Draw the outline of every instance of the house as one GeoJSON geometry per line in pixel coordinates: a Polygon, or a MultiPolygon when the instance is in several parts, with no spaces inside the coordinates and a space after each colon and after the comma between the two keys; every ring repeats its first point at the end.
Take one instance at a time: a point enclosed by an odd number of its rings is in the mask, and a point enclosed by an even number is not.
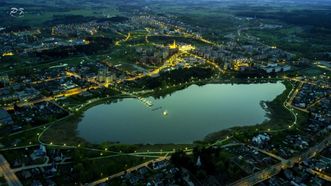
{"type": "Polygon", "coordinates": [[[156,170],[161,169],[167,166],[168,166],[169,163],[166,161],[161,161],[157,162],[154,162],[153,165],[153,169],[156,170]]]}
{"type": "Polygon", "coordinates": [[[46,155],[46,147],[44,145],[40,145],[38,149],[37,149],[31,154],[31,158],[34,160],[35,160],[42,157],[46,155]]]}
{"type": "Polygon", "coordinates": [[[11,116],[10,115],[6,110],[2,109],[0,109],[0,126],[3,125],[12,125],[14,123],[11,116]]]}
{"type": "Polygon", "coordinates": [[[259,145],[263,143],[268,142],[270,140],[270,136],[268,134],[264,133],[265,134],[260,134],[252,138],[252,142],[259,145]]]}

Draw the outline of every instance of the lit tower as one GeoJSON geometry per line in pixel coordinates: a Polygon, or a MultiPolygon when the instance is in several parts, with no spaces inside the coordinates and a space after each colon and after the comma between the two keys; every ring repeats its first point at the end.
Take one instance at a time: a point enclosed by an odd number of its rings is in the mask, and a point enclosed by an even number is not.
{"type": "Polygon", "coordinates": [[[171,49],[176,49],[177,47],[176,41],[174,40],[173,44],[170,44],[169,47],[171,49]]]}

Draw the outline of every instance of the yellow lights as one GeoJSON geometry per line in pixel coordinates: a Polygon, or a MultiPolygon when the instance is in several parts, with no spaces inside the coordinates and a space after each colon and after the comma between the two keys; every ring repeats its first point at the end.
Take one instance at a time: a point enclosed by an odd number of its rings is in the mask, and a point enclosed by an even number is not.
{"type": "Polygon", "coordinates": [[[191,45],[183,45],[179,47],[179,50],[182,52],[187,52],[195,49],[195,47],[191,45]]]}
{"type": "Polygon", "coordinates": [[[272,49],[277,49],[277,46],[271,46],[272,49]]]}
{"type": "Polygon", "coordinates": [[[167,116],[168,115],[168,111],[165,110],[163,113],[163,116],[167,116]]]}
{"type": "Polygon", "coordinates": [[[14,53],[12,52],[6,52],[2,54],[3,57],[12,56],[14,56],[14,53]]]}
{"type": "Polygon", "coordinates": [[[125,39],[125,41],[128,41],[130,39],[131,35],[130,31],[125,39]]]}
{"type": "Polygon", "coordinates": [[[238,60],[234,60],[233,65],[235,71],[238,71],[242,68],[249,67],[250,65],[246,59],[236,59],[238,60]]]}
{"type": "Polygon", "coordinates": [[[90,44],[90,41],[89,41],[85,39],[83,39],[83,43],[86,45],[90,44]]]}
{"type": "Polygon", "coordinates": [[[93,30],[89,31],[90,35],[92,35],[92,36],[96,34],[98,32],[96,30],[93,30]]]}
{"type": "Polygon", "coordinates": [[[182,52],[187,52],[195,49],[195,47],[191,45],[183,45],[179,46],[177,45],[175,39],[174,42],[171,44],[169,46],[170,49],[177,49],[177,48],[182,52]]]}
{"type": "Polygon", "coordinates": [[[177,47],[176,41],[174,40],[173,44],[170,44],[169,47],[171,49],[176,49],[177,47]]]}

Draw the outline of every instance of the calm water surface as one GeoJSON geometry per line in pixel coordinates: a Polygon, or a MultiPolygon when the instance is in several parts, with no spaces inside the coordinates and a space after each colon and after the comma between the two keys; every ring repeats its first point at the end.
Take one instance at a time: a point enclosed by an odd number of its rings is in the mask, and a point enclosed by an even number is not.
{"type": "Polygon", "coordinates": [[[152,144],[165,143],[191,143],[196,140],[201,140],[208,134],[232,127],[258,124],[267,119],[266,112],[260,105],[261,101],[271,101],[285,90],[285,86],[280,82],[276,83],[250,84],[210,84],[202,86],[193,85],[183,90],[178,91],[161,99],[155,99],[151,97],[146,98],[153,102],[153,107],[149,108],[137,99],[128,98],[116,103],[98,105],[86,111],[81,121],[78,125],[79,136],[92,143],[99,143],[107,141],[117,141],[128,144],[148,143],[152,144]],[[162,115],[164,111],[168,112],[167,116],[162,115]],[[162,109],[152,110],[161,107],[162,109]]]}

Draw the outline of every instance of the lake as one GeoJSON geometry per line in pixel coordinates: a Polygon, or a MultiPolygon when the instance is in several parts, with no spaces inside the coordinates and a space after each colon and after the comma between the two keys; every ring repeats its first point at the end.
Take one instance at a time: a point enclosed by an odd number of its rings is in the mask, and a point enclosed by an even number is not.
{"type": "Polygon", "coordinates": [[[285,90],[285,86],[280,82],[275,83],[247,84],[209,84],[201,86],[196,85],[192,85],[182,90],[179,90],[163,98],[156,99],[152,97],[145,98],[153,103],[151,109],[137,99],[131,98],[126,98],[116,103],[98,105],[85,111],[81,121],[79,123],[77,128],[79,136],[91,143],[99,143],[107,141],[118,142],[126,144],[164,144],[168,143],[185,144],[191,143],[196,140],[201,140],[208,134],[233,127],[259,124],[268,119],[266,115],[267,111],[261,107],[261,101],[271,101],[285,90]]]}

